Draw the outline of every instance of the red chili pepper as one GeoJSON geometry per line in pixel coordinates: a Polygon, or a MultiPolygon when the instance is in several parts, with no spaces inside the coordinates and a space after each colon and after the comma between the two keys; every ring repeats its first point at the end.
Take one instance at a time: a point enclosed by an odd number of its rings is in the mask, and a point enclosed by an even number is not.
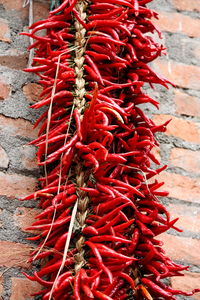
{"type": "Polygon", "coordinates": [[[154,283],[150,280],[146,278],[142,278],[141,281],[144,284],[152,290],[156,294],[160,296],[165,297],[165,299],[171,299],[172,295],[171,293],[167,292],[154,283]]]}
{"type": "Polygon", "coordinates": [[[107,300],[112,300],[114,299],[110,297],[103,293],[99,291],[93,290],[93,291],[94,297],[95,295],[98,299],[107,300]]]}
{"type": "Polygon", "coordinates": [[[112,273],[109,270],[103,263],[103,261],[100,253],[95,244],[92,243],[88,241],[84,243],[88,246],[89,246],[96,257],[97,258],[100,269],[106,273],[109,279],[109,282],[112,283],[113,279],[112,273]]]}
{"type": "Polygon", "coordinates": [[[119,260],[120,261],[136,261],[137,259],[133,257],[129,257],[119,253],[108,247],[102,244],[97,244],[97,243],[95,244],[100,254],[102,254],[102,256],[107,256],[115,258],[119,260]]]}

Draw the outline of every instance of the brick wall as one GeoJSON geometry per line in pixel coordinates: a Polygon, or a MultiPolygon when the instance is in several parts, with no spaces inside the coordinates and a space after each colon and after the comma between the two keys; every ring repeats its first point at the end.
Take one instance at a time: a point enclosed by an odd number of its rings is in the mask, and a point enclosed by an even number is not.
{"type": "MultiPolygon", "coordinates": [[[[154,69],[176,83],[177,90],[171,88],[167,91],[159,87],[149,92],[161,102],[160,111],[151,111],[153,118],[159,123],[171,118],[171,122],[166,133],[158,135],[162,150],[156,152],[162,162],[169,165],[168,170],[160,176],[166,183],[166,187],[170,192],[170,197],[164,200],[173,217],[180,217],[179,226],[184,229],[183,233],[178,234],[172,231],[162,236],[167,253],[178,262],[192,267],[185,278],[174,278],[171,282],[173,287],[188,290],[199,285],[200,275],[199,259],[200,237],[200,180],[200,127],[199,123],[200,115],[199,85],[200,69],[197,64],[200,57],[199,36],[200,20],[198,19],[200,8],[200,0],[155,0],[151,6],[160,12],[160,20],[156,22],[164,33],[163,43],[168,47],[168,55],[154,62],[154,69]]],[[[0,294],[3,300],[28,300],[30,292],[38,289],[37,284],[30,282],[23,277],[20,272],[30,267],[26,260],[33,245],[24,239],[29,236],[25,228],[31,223],[35,214],[35,202],[20,202],[16,199],[28,194],[36,189],[39,172],[36,166],[34,153],[35,149],[27,144],[38,133],[32,129],[32,124],[39,113],[29,109],[29,105],[37,100],[40,88],[36,83],[36,78],[21,71],[27,65],[27,51],[28,39],[18,34],[25,29],[28,23],[28,8],[22,9],[23,0],[0,0],[0,156],[0,275],[0,294]]],[[[35,19],[42,18],[47,15],[48,7],[46,0],[35,1],[34,8],[35,19]]],[[[200,293],[192,298],[200,300],[200,293]]]]}

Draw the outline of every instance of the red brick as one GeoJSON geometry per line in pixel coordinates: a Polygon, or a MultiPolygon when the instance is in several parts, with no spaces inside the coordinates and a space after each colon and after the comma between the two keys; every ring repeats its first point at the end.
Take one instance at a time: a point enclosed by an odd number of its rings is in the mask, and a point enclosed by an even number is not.
{"type": "Polygon", "coordinates": [[[35,147],[29,145],[25,145],[20,149],[21,155],[22,164],[26,169],[31,170],[37,169],[37,161],[35,153],[35,147]]]}
{"type": "Polygon", "coordinates": [[[37,130],[33,130],[33,124],[30,122],[26,120],[22,119],[15,119],[3,116],[4,115],[0,115],[0,132],[2,131],[11,136],[17,136],[17,135],[33,139],[37,137],[37,130]]]}
{"type": "Polygon", "coordinates": [[[192,172],[198,174],[200,174],[200,151],[195,151],[179,148],[175,148],[171,150],[170,161],[171,165],[184,169],[187,171],[192,172]]]}
{"type": "MultiPolygon", "coordinates": [[[[185,276],[183,277],[173,277],[171,278],[171,282],[172,288],[180,290],[187,292],[190,292],[195,289],[199,287],[200,279],[200,273],[185,272],[185,276]]],[[[200,293],[196,293],[196,294],[192,296],[192,300],[193,299],[199,300],[200,298],[200,293]]]]}
{"type": "Polygon", "coordinates": [[[194,48],[194,54],[197,59],[200,60],[200,49],[199,44],[198,46],[194,48]]]}
{"type": "MultiPolygon", "coordinates": [[[[2,273],[0,273],[0,296],[4,293],[3,292],[3,282],[4,284],[3,280],[4,282],[3,278],[2,273]]],[[[0,300],[3,298],[0,297],[0,299],[0,300]]]]}
{"type": "Polygon", "coordinates": [[[30,295],[37,292],[41,290],[41,286],[37,283],[24,278],[20,278],[14,277],[16,278],[12,278],[12,291],[11,295],[10,300],[30,300],[35,298],[30,296],[30,295]]]}
{"type": "Polygon", "coordinates": [[[0,168],[7,168],[9,163],[9,159],[7,154],[4,149],[0,146],[0,168]]]}
{"type": "Polygon", "coordinates": [[[38,1],[34,1],[33,3],[34,15],[34,21],[36,21],[47,18],[49,13],[49,4],[47,3],[42,3],[38,1]]]}
{"type": "Polygon", "coordinates": [[[177,90],[175,92],[175,96],[174,100],[176,105],[176,111],[178,114],[182,114],[190,116],[195,116],[200,117],[200,102],[198,98],[196,97],[191,96],[185,93],[184,93],[177,90]]]}
{"type": "Polygon", "coordinates": [[[170,69],[168,62],[163,60],[156,60],[154,63],[154,67],[157,72],[175,84],[179,87],[193,89],[199,90],[200,88],[199,82],[200,74],[200,68],[196,66],[192,65],[187,65],[182,63],[178,63],[174,61],[170,61],[170,69]]]}
{"type": "Polygon", "coordinates": [[[10,49],[4,53],[0,55],[0,65],[3,66],[13,69],[21,70],[27,67],[28,55],[27,53],[23,53],[16,49],[10,49]]]}
{"type": "Polygon", "coordinates": [[[36,221],[35,218],[41,211],[38,209],[32,208],[18,207],[14,215],[15,224],[19,227],[20,227],[22,231],[28,232],[30,233],[31,231],[25,229],[29,226],[31,226],[34,221],[36,221]]]}
{"type": "Polygon", "coordinates": [[[159,27],[161,31],[165,31],[175,33],[180,33],[185,34],[191,37],[199,37],[200,35],[199,29],[200,27],[200,20],[196,18],[194,18],[178,13],[159,12],[159,20],[154,21],[155,24],[159,27]]]}
{"type": "Polygon", "coordinates": [[[30,83],[26,84],[23,88],[23,92],[27,99],[31,102],[39,101],[40,97],[39,97],[43,89],[41,85],[34,83],[30,83]]]}
{"type": "Polygon", "coordinates": [[[0,266],[3,267],[21,267],[25,268],[29,267],[30,264],[27,261],[32,250],[30,246],[23,244],[7,241],[0,241],[0,254],[1,252],[0,259],[0,266]]]}
{"type": "MultiPolygon", "coordinates": [[[[0,4],[2,4],[6,10],[15,10],[20,16],[24,18],[28,17],[28,6],[24,8],[23,7],[24,0],[0,0],[0,4]]],[[[49,7],[48,3],[41,3],[37,1],[33,1],[34,19],[36,21],[40,19],[43,19],[47,17],[49,12],[49,7]]]]}
{"type": "Polygon", "coordinates": [[[11,43],[9,42],[11,42],[10,37],[10,31],[7,21],[1,18],[0,19],[0,41],[7,42],[11,43]]]}
{"type": "Polygon", "coordinates": [[[176,8],[180,10],[196,11],[199,12],[200,10],[200,4],[199,0],[173,0],[173,3],[176,8]]]}
{"type": "Polygon", "coordinates": [[[171,214],[171,216],[173,219],[178,218],[180,218],[179,219],[176,224],[176,226],[177,226],[185,231],[186,230],[188,230],[195,233],[199,233],[200,231],[200,208],[198,207],[192,207],[184,205],[168,204],[168,209],[171,214]]]}
{"type": "Polygon", "coordinates": [[[16,174],[6,174],[2,172],[0,172],[0,195],[4,195],[11,199],[20,198],[24,197],[35,191],[37,182],[35,178],[31,177],[24,176],[16,174]]]}
{"type": "Polygon", "coordinates": [[[171,118],[171,122],[168,124],[167,129],[165,133],[169,136],[173,136],[184,140],[188,142],[195,143],[199,144],[200,140],[200,131],[199,126],[197,123],[179,118],[169,115],[164,115],[160,114],[162,115],[154,115],[154,116],[153,120],[157,123],[155,124],[161,124],[165,122],[171,118]]]}
{"type": "Polygon", "coordinates": [[[0,0],[0,4],[4,4],[3,5],[6,10],[22,10],[22,8],[24,0],[14,0],[16,1],[10,0],[0,0]]]}
{"type": "Polygon", "coordinates": [[[200,182],[199,178],[194,179],[189,177],[178,174],[166,172],[162,172],[158,177],[158,178],[161,182],[164,181],[165,183],[165,190],[169,191],[169,196],[172,197],[182,200],[193,202],[200,203],[200,182]]]}
{"type": "Polygon", "coordinates": [[[172,259],[173,260],[184,261],[182,262],[194,264],[199,264],[199,256],[200,240],[190,238],[182,237],[171,235],[165,233],[159,236],[161,238],[158,238],[164,242],[164,244],[163,248],[166,252],[166,255],[172,259]]]}
{"type": "Polygon", "coordinates": [[[1,77],[0,80],[0,100],[4,100],[8,98],[10,94],[10,87],[1,77]]]}

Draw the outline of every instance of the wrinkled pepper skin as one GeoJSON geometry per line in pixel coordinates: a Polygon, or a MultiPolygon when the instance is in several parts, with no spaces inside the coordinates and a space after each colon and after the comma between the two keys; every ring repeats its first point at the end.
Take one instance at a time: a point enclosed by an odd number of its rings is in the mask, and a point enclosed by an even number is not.
{"type": "Polygon", "coordinates": [[[29,239],[39,241],[38,248],[32,253],[30,261],[38,260],[42,267],[31,276],[25,274],[29,279],[40,283],[44,288],[37,293],[43,300],[60,299],[76,300],[103,299],[108,300],[131,299],[176,299],[176,295],[192,295],[196,290],[189,293],[173,290],[161,280],[174,276],[182,275],[181,271],[188,269],[171,261],[166,255],[157,236],[171,228],[178,230],[175,226],[176,219],[172,221],[166,208],[161,204],[159,197],[167,196],[167,192],[159,189],[165,183],[157,181],[156,176],[167,167],[161,166],[151,150],[159,144],[154,137],[156,132],[164,132],[167,124],[157,125],[142,111],[140,104],[159,106],[159,103],[147,95],[143,86],[148,83],[152,88],[156,83],[167,87],[170,82],[158,75],[150,68],[149,63],[162,54],[164,47],[155,42],[149,34],[159,32],[152,22],[152,18],[157,18],[157,14],[146,5],[153,0],[62,0],[60,5],[50,12],[48,18],[37,22],[30,27],[32,33],[22,33],[31,37],[36,41],[29,47],[36,49],[32,66],[24,71],[36,73],[43,88],[40,100],[32,108],[44,108],[44,112],[34,126],[40,125],[39,137],[31,143],[38,147],[37,153],[38,165],[44,168],[45,176],[40,179],[40,190],[22,200],[36,199],[42,211],[29,229],[39,231],[38,235],[29,239]],[[157,169],[151,167],[152,163],[159,165],[157,169]],[[68,248],[65,243],[70,235],[68,248]],[[39,30],[45,30],[45,34],[41,35],[39,30]],[[75,221],[73,213],[76,206],[75,221]]]}

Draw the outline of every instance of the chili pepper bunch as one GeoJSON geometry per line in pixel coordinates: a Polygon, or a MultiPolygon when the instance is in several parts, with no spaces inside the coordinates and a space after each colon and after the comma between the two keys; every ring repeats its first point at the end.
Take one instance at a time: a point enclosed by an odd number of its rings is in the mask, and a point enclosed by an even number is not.
{"type": "Polygon", "coordinates": [[[165,283],[164,279],[174,276],[182,276],[181,271],[188,269],[171,261],[166,255],[157,236],[171,228],[178,230],[175,226],[177,219],[172,220],[167,210],[160,202],[157,196],[168,196],[167,192],[159,189],[164,183],[152,178],[167,167],[152,168],[151,163],[160,164],[152,152],[153,148],[158,145],[154,133],[165,131],[167,123],[158,126],[144,114],[139,104],[149,103],[158,108],[158,102],[147,95],[143,88],[144,84],[160,84],[166,87],[169,82],[156,74],[148,65],[164,51],[164,47],[156,43],[150,34],[158,30],[150,20],[158,15],[145,5],[152,0],[92,0],[88,1],[64,0],[60,6],[51,11],[47,19],[37,22],[31,26],[32,33],[22,33],[35,39],[34,44],[28,48],[36,48],[32,67],[24,71],[36,73],[43,88],[40,101],[31,107],[36,108],[46,108],[34,126],[41,124],[38,138],[31,143],[38,147],[37,156],[39,166],[44,166],[46,177],[40,178],[41,190],[23,199],[39,199],[39,206],[42,210],[34,224],[28,228],[41,232],[29,240],[39,240],[39,251],[35,250],[32,254],[30,261],[36,260],[43,261],[41,270],[27,277],[42,284],[44,289],[38,293],[44,300],[51,299],[103,299],[107,300],[136,299],[176,299],[175,295],[191,295],[198,290],[189,293],[175,290],[165,283]],[[40,30],[47,30],[45,35],[40,35],[40,30]]]}

